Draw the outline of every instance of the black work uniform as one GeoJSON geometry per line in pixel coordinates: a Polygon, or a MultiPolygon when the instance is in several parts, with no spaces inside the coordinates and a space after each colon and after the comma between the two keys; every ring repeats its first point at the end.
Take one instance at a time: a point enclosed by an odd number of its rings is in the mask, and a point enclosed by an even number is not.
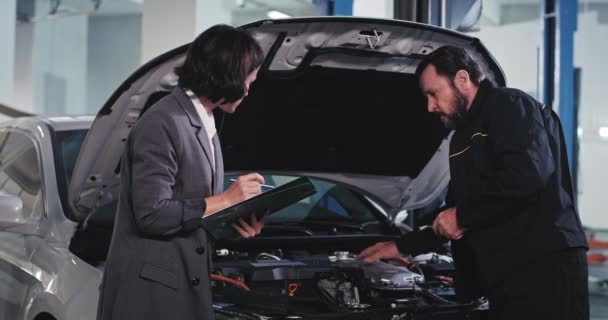
{"type": "MultiPolygon", "coordinates": [[[[451,138],[449,159],[451,179],[446,204],[455,208],[459,226],[467,230],[462,239],[451,242],[456,270],[456,290],[460,297],[466,299],[486,295],[490,300],[490,319],[589,319],[586,255],[587,244],[578,214],[575,207],[561,129],[557,115],[524,92],[508,88],[496,88],[486,79],[481,85],[469,110],[451,138]]],[[[398,244],[400,250],[410,250],[412,245],[398,244]]]]}

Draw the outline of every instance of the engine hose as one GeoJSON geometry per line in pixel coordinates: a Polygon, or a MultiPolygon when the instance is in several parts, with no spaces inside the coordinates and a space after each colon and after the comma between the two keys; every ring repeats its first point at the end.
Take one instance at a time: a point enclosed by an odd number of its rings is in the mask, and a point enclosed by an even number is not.
{"type": "Polygon", "coordinates": [[[260,320],[260,318],[258,317],[233,311],[226,310],[222,308],[214,306],[213,305],[214,312],[227,316],[228,316],[232,318],[230,319],[235,319],[231,317],[239,317],[237,318],[239,319],[254,320],[260,320]]]}
{"type": "Polygon", "coordinates": [[[443,298],[438,295],[431,292],[427,289],[421,288],[421,293],[422,291],[423,295],[436,301],[439,302],[446,304],[453,305],[457,305],[458,303],[443,298]]]}
{"type": "Polygon", "coordinates": [[[246,291],[251,291],[251,289],[242,281],[223,276],[215,274],[211,274],[211,278],[212,280],[226,282],[231,284],[246,291]]]}
{"type": "Polygon", "coordinates": [[[294,312],[293,316],[298,316],[304,319],[331,320],[334,319],[339,320],[347,318],[351,320],[368,320],[376,314],[377,314],[377,311],[361,311],[359,312],[336,312],[320,314],[313,314],[294,312]]]}

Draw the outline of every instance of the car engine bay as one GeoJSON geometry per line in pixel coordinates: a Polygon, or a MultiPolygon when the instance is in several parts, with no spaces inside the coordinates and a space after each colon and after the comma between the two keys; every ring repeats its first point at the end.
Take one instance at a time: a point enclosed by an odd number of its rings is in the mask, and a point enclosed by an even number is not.
{"type": "Polygon", "coordinates": [[[369,264],[356,259],[356,255],[347,251],[337,251],[328,255],[312,254],[303,250],[284,251],[279,249],[268,252],[247,253],[221,249],[216,251],[212,276],[215,309],[219,319],[436,319],[485,319],[483,310],[487,305],[484,300],[464,304],[456,302],[454,290],[452,285],[453,263],[450,257],[433,253],[417,256],[409,260],[402,258],[389,261],[379,261],[369,264]]]}

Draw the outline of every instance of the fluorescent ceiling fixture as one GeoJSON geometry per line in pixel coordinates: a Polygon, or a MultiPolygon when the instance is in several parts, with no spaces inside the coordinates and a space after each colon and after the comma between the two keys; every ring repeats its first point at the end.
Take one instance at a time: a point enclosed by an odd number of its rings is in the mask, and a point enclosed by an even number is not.
{"type": "Polygon", "coordinates": [[[291,16],[282,12],[275,10],[271,10],[267,12],[267,17],[269,17],[271,19],[278,19],[287,18],[291,17],[291,16]]]}
{"type": "Polygon", "coordinates": [[[608,127],[600,127],[598,131],[600,137],[604,138],[608,138],[608,127]]]}
{"type": "Polygon", "coordinates": [[[577,132],[578,139],[579,137],[580,139],[583,135],[583,129],[582,127],[578,127],[577,132]]]}
{"type": "Polygon", "coordinates": [[[143,5],[144,0],[130,0],[131,2],[136,3],[141,5],[142,3],[143,5]]]}

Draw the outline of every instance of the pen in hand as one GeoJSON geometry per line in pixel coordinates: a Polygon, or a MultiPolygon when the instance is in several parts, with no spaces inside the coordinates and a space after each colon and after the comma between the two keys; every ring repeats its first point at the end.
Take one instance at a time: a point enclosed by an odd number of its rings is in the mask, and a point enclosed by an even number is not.
{"type": "MultiPolygon", "coordinates": [[[[260,184],[260,187],[264,188],[271,189],[275,188],[275,186],[264,184],[260,184]]],[[[230,179],[231,182],[236,182],[236,179],[230,179]]]]}

